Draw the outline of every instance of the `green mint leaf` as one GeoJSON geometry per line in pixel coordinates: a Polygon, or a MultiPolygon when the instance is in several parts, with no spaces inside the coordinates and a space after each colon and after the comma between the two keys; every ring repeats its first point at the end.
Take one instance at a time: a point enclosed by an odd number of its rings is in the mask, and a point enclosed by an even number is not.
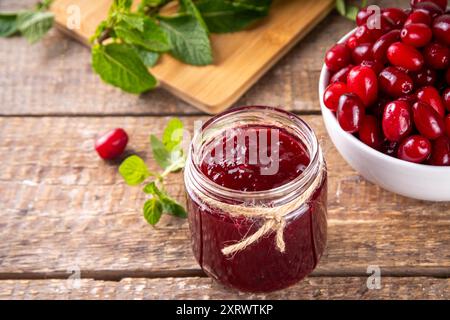
{"type": "Polygon", "coordinates": [[[143,182],[150,174],[150,173],[144,161],[140,157],[133,155],[124,160],[122,164],[121,164],[119,168],[119,172],[122,176],[127,184],[132,185],[137,185],[143,182]]]}
{"type": "Polygon", "coordinates": [[[37,9],[40,10],[48,10],[53,2],[55,0],[41,0],[37,5],[37,9]]]}
{"type": "Polygon", "coordinates": [[[244,7],[250,10],[254,10],[258,11],[263,12],[266,14],[268,14],[272,1],[273,0],[233,0],[235,1],[223,0],[226,2],[231,2],[236,6],[240,7],[244,7]]]}
{"type": "Polygon", "coordinates": [[[336,9],[340,15],[345,16],[346,14],[346,5],[345,0],[336,0],[336,9]]]}
{"type": "Polygon", "coordinates": [[[156,79],[151,75],[139,56],[130,45],[113,43],[106,45],[97,45],[92,48],[92,66],[95,72],[99,74],[103,81],[113,85],[131,93],[141,93],[149,90],[155,87],[157,83],[156,79]]]}
{"type": "Polygon", "coordinates": [[[144,18],[144,31],[140,32],[139,30],[130,28],[128,24],[120,23],[114,28],[116,35],[124,41],[130,44],[137,45],[150,51],[163,52],[170,50],[171,46],[168,37],[158,24],[157,24],[150,18],[144,18]]]}
{"type": "Polygon", "coordinates": [[[345,15],[347,18],[353,21],[356,21],[356,18],[359,11],[359,8],[355,6],[351,6],[347,8],[347,11],[345,15]]]}
{"type": "Polygon", "coordinates": [[[152,195],[156,197],[160,200],[163,207],[163,212],[177,217],[183,218],[187,218],[187,213],[183,206],[170,197],[164,192],[157,187],[155,182],[151,182],[144,187],[144,192],[152,195]]]}
{"type": "Polygon", "coordinates": [[[176,58],[186,63],[194,65],[207,65],[212,63],[213,59],[211,46],[207,31],[203,27],[199,21],[193,15],[178,15],[180,16],[168,17],[160,17],[160,25],[168,35],[172,46],[171,54],[176,58]]]}
{"type": "Polygon", "coordinates": [[[187,218],[187,213],[184,207],[182,206],[174,200],[166,196],[161,199],[161,201],[164,212],[173,216],[181,218],[187,218]]]}
{"type": "Polygon", "coordinates": [[[16,13],[0,13],[0,37],[8,37],[14,34],[18,31],[17,24],[17,20],[18,14],[16,13]]]}
{"type": "Polygon", "coordinates": [[[129,27],[134,28],[142,32],[144,31],[144,17],[141,16],[136,14],[126,13],[124,14],[119,15],[119,19],[125,22],[129,27]]]}
{"type": "Polygon", "coordinates": [[[30,43],[34,43],[38,41],[52,28],[54,20],[54,14],[49,12],[37,12],[27,11],[19,14],[17,20],[17,28],[22,34],[30,43]]]}
{"type": "Polygon", "coordinates": [[[198,2],[197,6],[207,25],[210,31],[214,33],[222,33],[235,32],[246,28],[256,21],[266,16],[267,12],[248,8],[248,6],[238,5],[234,3],[221,0],[202,0],[198,2]]]}
{"type": "Polygon", "coordinates": [[[205,30],[209,33],[208,28],[198,9],[192,0],[181,0],[179,1],[180,5],[180,12],[183,13],[187,13],[195,17],[205,30]]]}
{"type": "Polygon", "coordinates": [[[151,225],[156,225],[159,221],[162,215],[163,210],[163,206],[161,202],[157,199],[153,198],[146,201],[143,208],[144,216],[147,222],[151,225]]]}
{"type": "Polygon", "coordinates": [[[172,151],[180,146],[182,142],[183,136],[183,124],[180,119],[176,118],[172,118],[168,123],[163,133],[163,136],[162,141],[167,151],[172,151]]]}
{"type": "Polygon", "coordinates": [[[114,0],[112,7],[113,10],[118,11],[123,10],[127,10],[131,9],[131,6],[133,1],[131,0],[114,0]]]}
{"type": "Polygon", "coordinates": [[[105,20],[98,25],[94,34],[94,35],[91,36],[89,40],[90,40],[91,44],[92,43],[101,36],[106,29],[107,29],[108,25],[107,21],[105,20]]]}
{"type": "Polygon", "coordinates": [[[161,168],[165,169],[171,165],[171,157],[170,152],[166,149],[164,145],[156,136],[152,134],[150,137],[150,140],[153,156],[155,160],[161,168]]]}
{"type": "Polygon", "coordinates": [[[149,194],[160,197],[162,194],[158,188],[157,187],[155,182],[154,181],[145,185],[145,186],[143,189],[144,193],[149,194]]]}
{"type": "Polygon", "coordinates": [[[146,67],[150,67],[154,66],[157,62],[160,56],[160,54],[158,53],[146,50],[137,46],[133,46],[133,48],[139,56],[142,61],[146,67]]]}

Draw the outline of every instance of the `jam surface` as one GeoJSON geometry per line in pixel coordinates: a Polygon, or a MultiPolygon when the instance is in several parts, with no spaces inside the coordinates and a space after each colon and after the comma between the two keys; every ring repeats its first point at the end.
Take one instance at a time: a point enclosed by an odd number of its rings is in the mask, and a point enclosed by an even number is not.
{"type": "Polygon", "coordinates": [[[231,133],[217,140],[207,147],[212,158],[203,160],[200,166],[203,174],[216,183],[224,187],[239,191],[258,191],[269,190],[283,185],[293,180],[303,172],[310,162],[309,156],[306,148],[301,141],[284,130],[265,126],[252,126],[233,129],[231,133]],[[216,153],[218,149],[222,150],[221,154],[216,153]],[[266,172],[262,172],[261,168],[266,168],[266,172]],[[253,158],[249,158],[252,151],[253,158]]]}
{"type": "MultiPolygon", "coordinates": [[[[221,251],[226,245],[238,242],[246,236],[255,233],[264,222],[243,217],[235,218],[217,208],[207,206],[187,187],[187,202],[194,255],[202,268],[206,273],[225,285],[249,292],[266,292],[281,289],[296,283],[311,272],[315,267],[323,252],[326,241],[326,213],[327,179],[325,174],[319,187],[306,204],[290,214],[284,232],[286,248],[283,253],[276,249],[274,232],[260,239],[248,247],[230,256],[223,255],[221,251]]],[[[286,184],[302,173],[310,161],[308,151],[301,141],[283,129],[279,130],[279,148],[268,148],[268,155],[274,150],[279,153],[279,170],[273,175],[262,175],[260,170],[268,165],[259,162],[250,165],[247,151],[250,147],[250,140],[246,140],[244,145],[236,144],[237,136],[253,132],[260,136],[267,127],[240,127],[231,136],[214,141],[209,147],[223,146],[227,140],[232,140],[233,157],[218,157],[215,162],[204,161],[199,165],[202,173],[217,184],[240,192],[268,190],[286,184]]],[[[256,150],[260,149],[261,145],[257,145],[256,150]]]]}

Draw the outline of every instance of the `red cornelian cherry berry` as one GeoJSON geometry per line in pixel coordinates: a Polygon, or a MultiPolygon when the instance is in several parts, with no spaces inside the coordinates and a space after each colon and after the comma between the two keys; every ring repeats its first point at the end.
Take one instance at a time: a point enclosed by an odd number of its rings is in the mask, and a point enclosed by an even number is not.
{"type": "Polygon", "coordinates": [[[377,77],[374,71],[370,68],[366,66],[355,66],[349,73],[347,79],[347,85],[349,92],[354,93],[360,97],[366,107],[372,104],[376,101],[378,94],[378,84],[377,77]]]}
{"type": "Polygon", "coordinates": [[[343,68],[336,72],[330,79],[330,83],[338,82],[342,82],[346,83],[348,74],[350,71],[354,66],[355,65],[350,65],[348,66],[343,68]]]}
{"type": "Polygon", "coordinates": [[[356,38],[359,44],[366,43],[372,43],[375,41],[372,34],[371,30],[366,26],[368,25],[362,25],[357,27],[355,32],[354,35],[356,38]]]}
{"type": "Polygon", "coordinates": [[[396,42],[389,47],[387,51],[387,57],[390,63],[396,66],[406,69],[410,71],[418,71],[422,68],[424,63],[424,59],[421,53],[415,48],[409,45],[400,42],[396,42]]]}
{"type": "Polygon", "coordinates": [[[433,34],[436,39],[443,44],[449,46],[450,44],[450,14],[444,14],[434,19],[432,27],[433,34]]]}
{"type": "Polygon", "coordinates": [[[450,136],[450,114],[447,114],[444,121],[446,134],[449,138],[450,136]]]}
{"type": "Polygon", "coordinates": [[[351,50],[352,50],[358,46],[359,44],[359,42],[355,35],[353,35],[349,37],[346,42],[346,46],[351,50]]]}
{"type": "Polygon", "coordinates": [[[400,39],[400,30],[392,30],[387,33],[379,38],[374,44],[372,48],[373,59],[382,63],[386,63],[387,62],[387,58],[386,53],[388,48],[394,43],[399,41],[400,39]]]}
{"type": "Polygon", "coordinates": [[[437,74],[435,70],[425,66],[425,67],[417,72],[411,73],[410,75],[413,80],[416,87],[428,86],[432,85],[436,82],[437,78],[437,74]]]}
{"type": "Polygon", "coordinates": [[[411,120],[410,107],[408,103],[404,101],[397,100],[387,104],[385,107],[382,119],[382,127],[384,135],[389,141],[395,141],[397,142],[408,136],[412,129],[412,124],[411,120]]]}
{"type": "Polygon", "coordinates": [[[380,91],[385,93],[394,98],[397,98],[401,96],[407,95],[413,92],[414,88],[414,84],[412,79],[406,72],[402,71],[395,67],[391,66],[382,70],[379,75],[378,80],[380,91]]]}
{"type": "Polygon", "coordinates": [[[417,23],[423,23],[429,26],[431,25],[432,21],[432,20],[431,16],[428,11],[423,10],[419,9],[420,10],[415,10],[411,13],[410,14],[404,24],[406,26],[410,24],[417,23]]]}
{"type": "Polygon", "coordinates": [[[379,16],[375,14],[371,16],[368,19],[366,24],[370,32],[372,38],[372,42],[376,41],[377,40],[383,35],[392,30],[395,28],[394,22],[389,18],[383,15],[379,16]]]}
{"type": "Polygon", "coordinates": [[[440,116],[431,106],[422,102],[416,102],[413,106],[413,117],[415,125],[420,134],[429,139],[433,140],[443,135],[445,128],[444,120],[440,116]]]}
{"type": "Polygon", "coordinates": [[[351,53],[349,49],[343,44],[337,44],[331,48],[327,53],[325,58],[325,62],[329,70],[333,71],[337,71],[350,64],[351,57],[351,53]]]}
{"type": "Polygon", "coordinates": [[[365,25],[367,21],[368,18],[374,14],[374,12],[372,11],[368,11],[367,8],[362,8],[357,14],[356,18],[356,22],[357,26],[365,25]]]}
{"type": "Polygon", "coordinates": [[[431,151],[431,144],[429,140],[422,136],[418,135],[413,135],[408,137],[401,142],[398,148],[397,154],[399,159],[405,160],[411,162],[417,163],[421,163],[425,161],[430,155],[431,151]]]}
{"type": "Polygon", "coordinates": [[[346,93],[348,93],[347,85],[345,83],[341,82],[334,82],[336,83],[331,83],[326,89],[324,93],[324,98],[323,96],[325,106],[331,110],[335,112],[337,109],[339,104],[339,100],[342,95],[346,93]]]}
{"type": "Polygon", "coordinates": [[[99,156],[103,159],[111,160],[121,155],[125,149],[128,142],[128,136],[126,132],[121,128],[117,128],[112,130],[101,136],[96,140],[95,144],[95,148],[99,156]]]}
{"type": "Polygon", "coordinates": [[[447,0],[411,0],[410,3],[411,7],[415,7],[420,3],[429,2],[433,3],[438,6],[443,10],[446,10],[447,6],[447,0]]]}
{"type": "Polygon", "coordinates": [[[429,0],[420,0],[415,4],[410,6],[414,9],[421,9],[427,11],[431,16],[433,20],[435,17],[443,14],[445,9],[444,9],[435,3],[429,0]]]}
{"type": "Polygon", "coordinates": [[[376,73],[374,74],[378,74],[384,69],[384,65],[379,62],[375,61],[367,60],[365,60],[360,63],[360,66],[365,66],[370,68],[376,73]]]}
{"type": "Polygon", "coordinates": [[[416,23],[414,24],[410,24],[404,27],[401,31],[401,36],[402,42],[408,45],[415,47],[422,47],[428,44],[431,40],[433,36],[433,32],[428,25],[421,23],[416,23]]]}
{"type": "Polygon", "coordinates": [[[446,108],[449,113],[450,111],[450,88],[446,88],[443,93],[442,98],[443,101],[446,108]]]}
{"type": "Polygon", "coordinates": [[[424,58],[427,65],[435,69],[447,69],[450,64],[450,49],[440,44],[436,43],[431,43],[424,48],[423,53],[424,58]]]}
{"type": "Polygon", "coordinates": [[[441,136],[432,142],[432,149],[431,156],[429,160],[430,165],[441,166],[450,166],[450,138],[447,136],[441,136]]]}
{"type": "Polygon", "coordinates": [[[435,87],[430,86],[426,86],[419,89],[416,94],[417,96],[418,101],[425,103],[432,107],[441,117],[445,117],[445,107],[440,95],[438,91],[435,87]]]}
{"type": "Polygon", "coordinates": [[[372,60],[373,56],[372,55],[372,44],[368,43],[363,44],[357,46],[357,47],[352,50],[352,60],[355,65],[361,64],[364,61],[368,60],[372,60]]]}
{"type": "Polygon", "coordinates": [[[355,94],[349,93],[350,94],[345,94],[340,97],[337,112],[337,118],[340,125],[343,130],[350,133],[356,133],[360,128],[364,119],[365,113],[365,108],[363,103],[361,99],[355,94]]]}
{"type": "Polygon", "coordinates": [[[358,132],[360,140],[369,146],[373,148],[378,148],[383,141],[383,137],[381,131],[381,126],[378,122],[377,118],[372,115],[366,115],[358,132]]]}
{"type": "Polygon", "coordinates": [[[386,8],[382,10],[382,15],[388,18],[394,23],[395,27],[399,28],[403,26],[408,16],[406,12],[399,8],[391,7],[393,8],[386,8]]]}

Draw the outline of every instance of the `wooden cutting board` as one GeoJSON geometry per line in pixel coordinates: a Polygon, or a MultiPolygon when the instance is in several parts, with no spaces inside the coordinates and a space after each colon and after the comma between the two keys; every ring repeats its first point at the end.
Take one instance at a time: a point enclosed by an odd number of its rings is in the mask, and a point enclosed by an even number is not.
{"type": "MultiPolygon", "coordinates": [[[[271,9],[269,17],[265,18],[250,29],[235,33],[215,35],[211,36],[214,55],[214,64],[203,67],[192,66],[181,63],[168,55],[164,55],[160,62],[150,70],[159,81],[161,86],[187,102],[209,113],[218,113],[229,107],[235,102],[271,67],[333,9],[335,0],[275,0],[271,9]]],[[[88,39],[95,32],[96,27],[106,16],[112,0],[56,0],[50,9],[55,13],[57,24],[60,28],[85,44],[89,44],[88,39]],[[71,30],[68,28],[73,20],[73,13],[79,9],[81,25],[78,29],[71,30]]]]}

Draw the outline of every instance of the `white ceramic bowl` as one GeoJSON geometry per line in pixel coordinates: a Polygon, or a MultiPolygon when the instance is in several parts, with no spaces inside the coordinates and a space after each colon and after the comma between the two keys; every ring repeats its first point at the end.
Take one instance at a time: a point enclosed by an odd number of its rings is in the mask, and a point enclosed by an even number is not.
{"type": "MultiPolygon", "coordinates": [[[[324,64],[321,73],[319,83],[319,92],[321,108],[325,126],[332,141],[342,156],[350,165],[354,169],[360,173],[363,177],[387,190],[409,197],[422,200],[439,201],[450,201],[450,167],[442,167],[417,164],[397,159],[386,155],[366,145],[355,137],[341,129],[334,114],[323,103],[323,94],[329,82],[330,73],[324,64]]],[[[344,42],[355,31],[353,30],[341,39],[339,42],[344,42]]]]}

